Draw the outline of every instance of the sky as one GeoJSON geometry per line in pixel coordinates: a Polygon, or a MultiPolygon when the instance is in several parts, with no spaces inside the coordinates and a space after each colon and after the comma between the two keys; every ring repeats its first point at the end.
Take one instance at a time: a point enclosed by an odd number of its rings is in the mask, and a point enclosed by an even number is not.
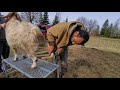
{"type": "MultiPolygon", "coordinates": [[[[79,17],[85,17],[89,20],[92,19],[93,20],[97,20],[99,25],[100,25],[101,28],[106,19],[109,19],[109,23],[113,23],[118,19],[120,18],[120,12],[60,12],[61,14],[61,21],[65,21],[67,17],[69,21],[74,21],[79,17]]],[[[48,12],[49,16],[49,20],[52,21],[54,19],[56,12],[48,12]]],[[[9,12],[1,12],[2,15],[5,15],[9,12]]]]}

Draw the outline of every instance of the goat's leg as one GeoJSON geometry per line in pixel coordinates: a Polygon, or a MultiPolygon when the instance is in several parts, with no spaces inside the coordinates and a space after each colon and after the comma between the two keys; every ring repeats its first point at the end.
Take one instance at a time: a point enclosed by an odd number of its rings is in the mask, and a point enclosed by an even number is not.
{"type": "Polygon", "coordinates": [[[12,60],[17,61],[18,59],[17,49],[15,48],[13,48],[14,55],[14,59],[12,60]]]}
{"type": "Polygon", "coordinates": [[[30,58],[34,61],[33,62],[31,66],[32,70],[33,69],[37,67],[37,62],[36,64],[37,60],[37,57],[32,57],[30,58]]]}
{"type": "Polygon", "coordinates": [[[27,56],[25,55],[23,55],[23,59],[27,58],[27,56]]]}
{"type": "Polygon", "coordinates": [[[30,56],[31,55],[27,54],[27,57],[30,58],[30,56]]]}

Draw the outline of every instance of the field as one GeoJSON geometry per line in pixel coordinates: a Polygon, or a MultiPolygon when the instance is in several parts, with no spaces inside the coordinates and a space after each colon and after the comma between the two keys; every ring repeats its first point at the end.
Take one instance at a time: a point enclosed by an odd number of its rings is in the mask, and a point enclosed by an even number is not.
{"type": "Polygon", "coordinates": [[[101,50],[115,53],[119,53],[120,55],[120,39],[107,38],[99,37],[91,37],[89,41],[86,45],[86,47],[91,48],[95,48],[101,50]]]}
{"type": "MultiPolygon", "coordinates": [[[[89,41],[86,44],[84,48],[83,48],[78,45],[69,46],[69,50],[68,67],[68,72],[62,77],[65,78],[120,78],[120,39],[115,39],[99,37],[91,37],[89,41]]],[[[21,76],[20,73],[16,72],[11,74],[7,77],[12,78],[24,78],[24,76],[21,76]]],[[[42,59],[44,59],[48,61],[51,61],[50,57],[49,59],[47,52],[46,54],[40,54],[40,51],[37,55],[42,57],[42,59]]],[[[43,51],[47,51],[47,47],[43,48],[43,51]]],[[[2,74],[0,77],[3,78],[5,77],[2,74]]]]}

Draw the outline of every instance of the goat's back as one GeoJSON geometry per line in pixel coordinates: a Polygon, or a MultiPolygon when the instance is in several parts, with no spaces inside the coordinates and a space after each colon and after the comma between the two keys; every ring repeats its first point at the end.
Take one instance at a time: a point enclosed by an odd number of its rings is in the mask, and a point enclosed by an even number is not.
{"type": "Polygon", "coordinates": [[[45,38],[41,31],[40,31],[39,27],[36,26],[30,23],[25,21],[20,21],[22,22],[13,23],[14,25],[11,26],[12,23],[8,25],[7,28],[8,29],[10,30],[6,30],[9,32],[6,32],[6,38],[8,42],[9,46],[15,47],[14,46],[23,48],[32,47],[30,48],[34,47],[33,48],[35,47],[36,49],[39,48],[40,45],[45,45],[45,38]]]}

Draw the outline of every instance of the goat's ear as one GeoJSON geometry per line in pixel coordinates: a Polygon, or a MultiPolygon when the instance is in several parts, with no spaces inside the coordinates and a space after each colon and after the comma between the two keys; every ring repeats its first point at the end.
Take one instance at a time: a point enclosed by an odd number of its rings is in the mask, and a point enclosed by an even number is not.
{"type": "Polygon", "coordinates": [[[22,21],[20,16],[17,12],[16,15],[16,16],[19,21],[22,21]]]}

